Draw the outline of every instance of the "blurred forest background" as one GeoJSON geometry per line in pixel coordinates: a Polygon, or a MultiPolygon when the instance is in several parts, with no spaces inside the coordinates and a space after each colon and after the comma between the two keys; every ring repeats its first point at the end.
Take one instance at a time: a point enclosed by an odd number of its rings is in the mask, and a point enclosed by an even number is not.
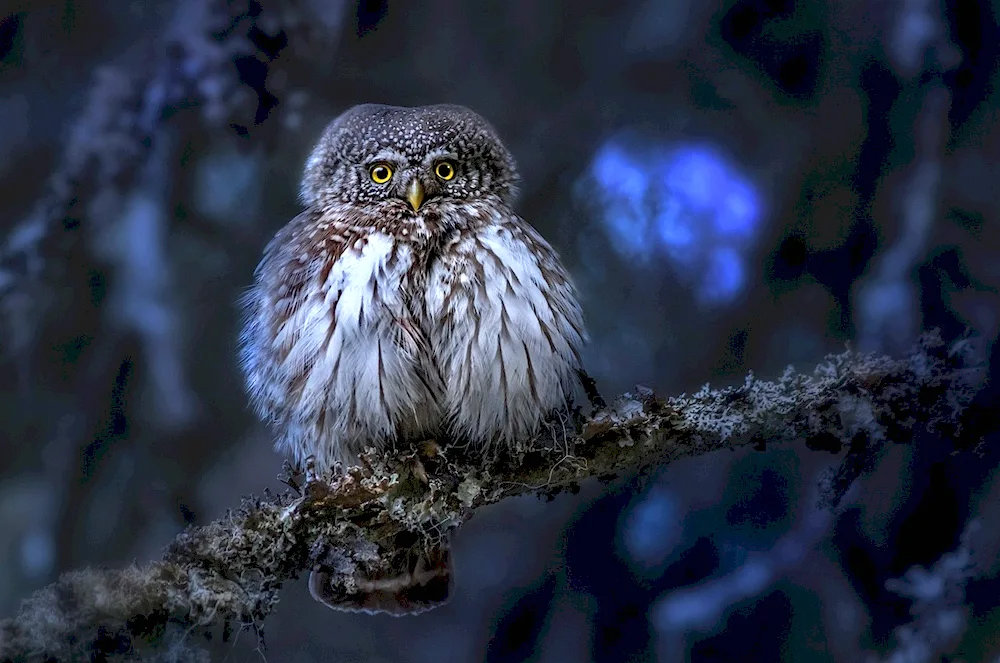
{"type": "MultiPolygon", "coordinates": [[[[248,409],[236,365],[237,300],[270,236],[301,209],[295,195],[304,158],[328,120],[355,103],[465,103],[494,122],[521,165],[524,191],[518,208],[561,252],[580,288],[593,339],[585,361],[607,397],[642,383],[665,395],[740,382],[749,370],[771,379],[790,364],[803,371],[845,346],[901,354],[924,328],[939,327],[947,339],[973,333],[992,344],[1000,328],[1000,137],[997,94],[1000,2],[965,0],[742,0],[722,3],[687,0],[381,0],[2,1],[0,14],[0,615],[12,615],[21,599],[69,568],[150,560],[184,527],[221,517],[245,494],[283,488],[269,435],[248,409]]],[[[995,454],[950,456],[947,442],[924,437],[896,446],[858,483],[837,517],[814,509],[816,477],[835,460],[828,454],[790,447],[716,454],[676,463],[651,476],[584,488],[548,503],[530,498],[510,500],[481,513],[456,535],[457,595],[443,608],[405,620],[335,613],[310,600],[303,581],[288,587],[265,629],[267,661],[786,661],[937,660],[938,648],[963,661],[1000,661],[1000,584],[993,556],[973,583],[957,572],[973,553],[959,541],[971,520],[1000,537],[1000,500],[995,454]]],[[[261,661],[253,632],[217,646],[219,660],[261,661]]]]}

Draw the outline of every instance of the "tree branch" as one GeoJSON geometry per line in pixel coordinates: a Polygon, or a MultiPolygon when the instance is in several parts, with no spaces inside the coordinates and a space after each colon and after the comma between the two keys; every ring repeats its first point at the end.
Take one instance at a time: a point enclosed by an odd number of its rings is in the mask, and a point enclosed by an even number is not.
{"type": "Polygon", "coordinates": [[[322,562],[349,591],[356,572],[391,568],[414,547],[452,533],[479,508],[527,492],[550,496],[592,477],[607,479],[625,473],[639,472],[683,458],[751,444],[759,449],[773,442],[802,441],[811,448],[844,453],[839,467],[820,487],[822,506],[834,508],[855,478],[861,474],[888,443],[908,442],[920,428],[954,439],[957,448],[971,447],[980,431],[962,430],[962,416],[984,375],[968,342],[947,346],[936,334],[925,335],[906,359],[851,353],[829,356],[810,376],[788,370],[776,381],[758,380],[752,374],[739,386],[662,399],[643,389],[620,397],[592,417],[553,425],[553,444],[536,443],[511,457],[492,459],[430,444],[394,455],[366,454],[363,466],[307,483],[304,493],[248,498],[224,519],[180,533],[159,562],[117,570],[72,571],[25,601],[17,617],[0,622],[0,659],[36,660],[92,650],[112,642],[117,650],[176,645],[172,632],[194,633],[220,623],[258,626],[276,605],[282,584],[322,562]]]}

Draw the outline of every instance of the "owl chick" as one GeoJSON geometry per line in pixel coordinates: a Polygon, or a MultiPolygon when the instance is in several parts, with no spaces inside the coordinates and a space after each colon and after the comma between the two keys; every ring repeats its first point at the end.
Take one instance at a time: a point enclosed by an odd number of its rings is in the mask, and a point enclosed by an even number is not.
{"type": "MultiPolygon", "coordinates": [[[[300,194],[306,209],[278,232],[267,246],[245,299],[240,356],[250,398],[257,411],[277,432],[277,450],[290,453],[299,464],[311,456],[321,471],[337,462],[354,463],[362,449],[445,435],[483,450],[531,438],[550,413],[561,409],[580,385],[580,352],[587,336],[573,284],[554,249],[512,209],[518,177],[513,158],[489,123],[468,108],[450,105],[409,108],[362,104],[343,113],[329,125],[306,163],[300,194]]],[[[427,575],[409,570],[411,579],[427,575]]]]}

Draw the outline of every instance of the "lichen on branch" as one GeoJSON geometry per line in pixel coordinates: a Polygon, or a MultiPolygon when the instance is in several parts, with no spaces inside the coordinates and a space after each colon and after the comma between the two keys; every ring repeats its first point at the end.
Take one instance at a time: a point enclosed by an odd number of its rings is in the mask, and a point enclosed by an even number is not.
{"type": "Polygon", "coordinates": [[[693,394],[661,399],[643,387],[621,396],[589,417],[575,416],[551,423],[547,436],[507,457],[491,458],[432,441],[386,454],[370,451],[359,466],[314,479],[281,494],[247,498],[223,519],[180,533],[159,561],[122,570],[84,570],[71,572],[25,601],[17,617],[0,622],[0,660],[42,660],[105,647],[135,653],[180,647],[177,632],[194,646],[193,635],[216,626],[259,626],[277,604],[282,584],[321,563],[347,586],[358,572],[368,573],[392,566],[413,547],[450,535],[479,508],[525,492],[550,496],[590,478],[608,478],[644,471],[682,458],[748,445],[759,448],[782,441],[842,455],[839,466],[820,486],[824,506],[835,508],[846,490],[888,444],[910,442],[918,430],[929,430],[954,441],[957,452],[974,447],[983,431],[968,430],[963,417],[984,375],[969,341],[948,345],[934,333],[923,336],[908,356],[898,359],[849,351],[828,357],[810,375],[788,370],[773,382],[749,375],[741,385],[720,389],[705,387],[693,394]]]}

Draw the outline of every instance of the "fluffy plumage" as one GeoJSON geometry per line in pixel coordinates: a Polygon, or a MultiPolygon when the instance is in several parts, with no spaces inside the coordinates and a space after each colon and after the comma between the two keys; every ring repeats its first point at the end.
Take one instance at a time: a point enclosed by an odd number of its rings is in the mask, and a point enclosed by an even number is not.
{"type": "Polygon", "coordinates": [[[366,105],[349,110],[331,123],[307,162],[301,193],[307,209],[277,233],[266,249],[245,302],[241,358],[252,403],[278,434],[277,446],[300,462],[313,455],[320,470],[337,460],[351,462],[363,448],[447,433],[478,446],[513,443],[531,436],[549,413],[560,408],[578,385],[579,353],[585,339],[582,316],[571,281],[551,246],[511,209],[517,178],[514,161],[489,124],[469,109],[453,106],[406,108],[366,105]],[[422,183],[426,199],[417,211],[407,202],[406,188],[414,177],[422,183]],[[377,162],[391,165],[394,177],[384,185],[373,182],[369,170],[377,162]],[[435,176],[433,165],[444,158],[456,166],[450,182],[435,176]]]}
{"type": "MultiPolygon", "coordinates": [[[[307,162],[300,192],[307,209],[278,232],[265,250],[244,304],[241,359],[252,404],[277,432],[277,447],[301,462],[312,455],[321,471],[337,461],[353,462],[365,446],[382,446],[446,434],[481,448],[529,439],[548,415],[562,408],[579,385],[580,351],[586,339],[581,310],[569,277],[552,247],[512,209],[518,178],[513,158],[485,119],[459,105],[410,108],[366,105],[351,108],[329,125],[307,162]],[[386,171],[373,170],[381,165],[391,170],[391,179],[378,183],[386,171]]],[[[406,612],[414,597],[392,594],[389,603],[406,612]]],[[[317,598],[337,607],[349,607],[350,601],[317,598]]],[[[370,594],[350,600],[371,607],[370,594]]],[[[407,578],[417,577],[411,569],[399,572],[407,578]]],[[[384,596],[374,603],[385,610],[384,596]]]]}

